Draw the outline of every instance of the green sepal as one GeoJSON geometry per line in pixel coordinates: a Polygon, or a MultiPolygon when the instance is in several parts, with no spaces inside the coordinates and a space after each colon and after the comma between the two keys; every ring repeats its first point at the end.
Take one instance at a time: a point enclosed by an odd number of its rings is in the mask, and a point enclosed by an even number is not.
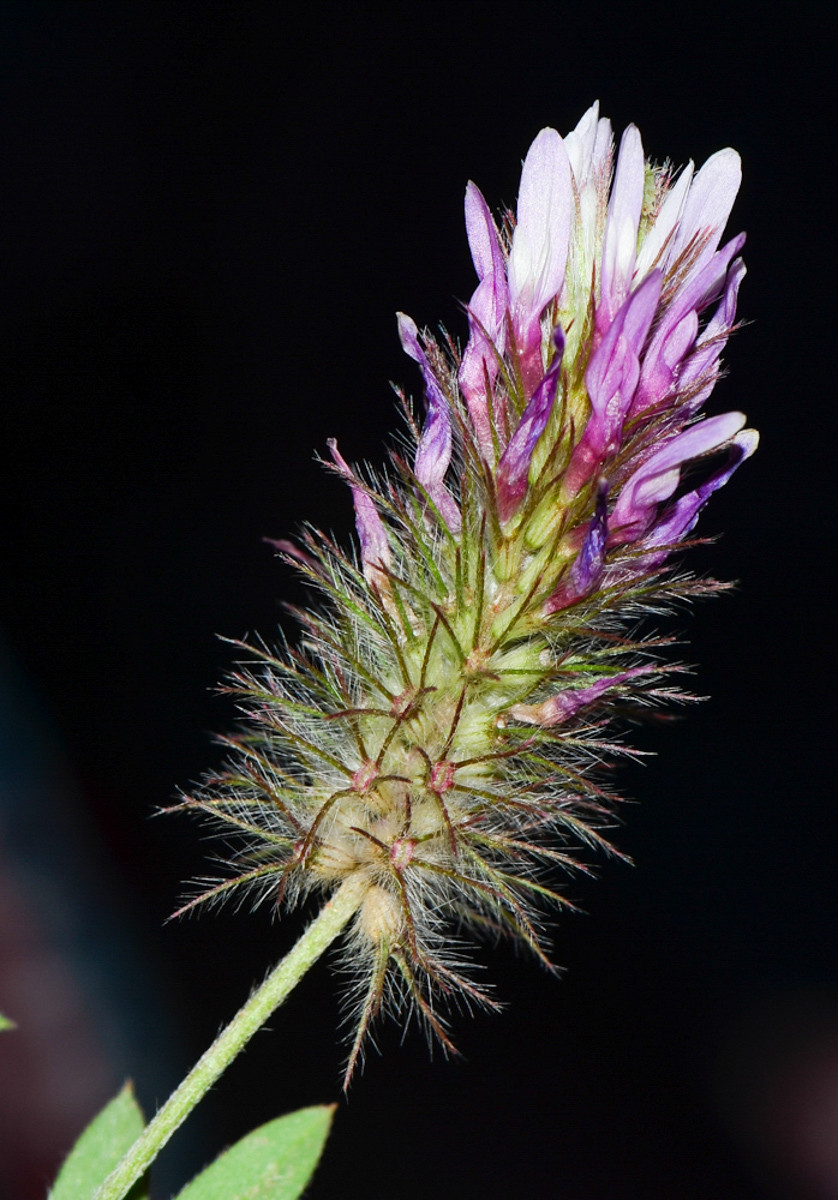
{"type": "Polygon", "coordinates": [[[15,1029],[16,1027],[16,1023],[0,1013],[0,1031],[15,1029]]]}
{"type": "MultiPolygon", "coordinates": [[[[128,1082],[117,1095],[102,1109],[81,1134],[63,1165],[49,1196],[49,1200],[90,1200],[109,1174],[114,1169],[142,1132],[145,1124],[143,1115],[134,1096],[132,1083],[128,1082]]],[[[146,1183],[140,1179],[129,1194],[128,1200],[146,1200],[148,1193],[146,1183]]]]}
{"type": "Polygon", "coordinates": [[[305,1108],[274,1120],[254,1130],[225,1152],[182,1190],[175,1200],[296,1200],[307,1186],[319,1161],[330,1129],[335,1105],[305,1108]]]}

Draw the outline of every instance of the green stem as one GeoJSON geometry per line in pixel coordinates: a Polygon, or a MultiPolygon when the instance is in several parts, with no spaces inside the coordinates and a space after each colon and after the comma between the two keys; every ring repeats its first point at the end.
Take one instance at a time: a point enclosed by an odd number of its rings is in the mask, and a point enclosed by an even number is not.
{"type": "Polygon", "coordinates": [[[358,908],[365,890],[363,879],[351,878],[346,881],[264,982],[251,996],[160,1109],[125,1156],[100,1187],[92,1200],[122,1200],[196,1105],[253,1035],[271,1015],[338,935],[358,908]]]}

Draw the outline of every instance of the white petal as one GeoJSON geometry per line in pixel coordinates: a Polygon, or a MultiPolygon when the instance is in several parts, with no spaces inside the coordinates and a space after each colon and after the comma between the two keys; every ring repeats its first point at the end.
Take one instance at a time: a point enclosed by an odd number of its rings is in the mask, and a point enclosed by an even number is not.
{"type": "Polygon", "coordinates": [[[609,321],[626,297],[634,268],[638,229],[642,206],[645,181],[645,163],[639,130],[632,125],[625,130],[621,142],[614,182],[609,203],[602,258],[602,296],[604,317],[609,321]]]}
{"type": "Polygon", "coordinates": [[[566,151],[577,185],[581,186],[587,179],[594,149],[599,121],[599,102],[595,101],[583,116],[573,131],[567,135],[564,141],[566,151]]]}
{"type": "Polygon", "coordinates": [[[517,222],[508,263],[509,290],[513,308],[518,308],[530,316],[537,316],[561,288],[564,277],[570,229],[574,208],[570,166],[562,139],[555,130],[548,128],[541,131],[531,146],[523,165],[517,212],[517,222]]]}
{"type": "Polygon", "coordinates": [[[673,258],[682,252],[696,234],[709,233],[709,241],[700,256],[701,260],[708,258],[715,250],[719,243],[741,183],[741,160],[737,152],[729,148],[717,152],[708,159],[695,177],[686,200],[673,249],[673,258]]]}
{"type": "Polygon", "coordinates": [[[612,130],[610,120],[604,118],[599,120],[597,128],[596,138],[591,161],[591,175],[595,181],[601,173],[609,168],[612,148],[612,130]]]}

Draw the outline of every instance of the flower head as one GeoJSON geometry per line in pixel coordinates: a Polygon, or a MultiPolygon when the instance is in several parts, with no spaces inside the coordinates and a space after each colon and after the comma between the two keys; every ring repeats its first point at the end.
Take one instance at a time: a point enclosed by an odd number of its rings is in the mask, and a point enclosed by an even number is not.
{"type": "Polygon", "coordinates": [[[443,348],[400,313],[401,345],[420,369],[425,410],[411,463],[394,455],[394,473],[381,487],[349,467],[332,444],[333,462],[352,489],[360,546],[354,558],[314,531],[293,558],[324,596],[324,607],[300,614],[306,634],[301,648],[276,653],[257,647],[231,685],[247,716],[227,769],[183,803],[221,821],[241,842],[233,873],[197,898],[212,900],[247,884],[259,897],[292,901],[314,890],[328,894],[348,879],[361,880],[360,905],[350,940],[360,1009],[350,1073],[370,1021],[386,998],[411,1005],[445,1044],[450,1045],[438,1002],[450,994],[490,1002],[469,970],[462,929],[504,931],[549,963],[538,912],[543,904],[567,904],[554,886],[556,871],[585,869],[577,847],[603,846],[614,799],[598,780],[598,767],[617,747],[604,728],[628,704],[651,705],[680,692],[665,683],[664,641],[637,630],[638,619],[676,597],[715,589],[670,569],[709,498],[756,448],[757,438],[738,411],[707,417],[701,412],[720,373],[720,354],[734,328],[743,235],[719,247],[741,175],[736,152],[723,149],[694,174],[692,163],[679,174],[646,162],[638,129],[625,130],[615,158],[610,125],[594,105],[564,141],[552,128],[539,133],[524,161],[517,211],[497,223],[474,183],[466,191],[466,230],[479,283],[468,305],[468,340],[462,354],[443,348]]]}

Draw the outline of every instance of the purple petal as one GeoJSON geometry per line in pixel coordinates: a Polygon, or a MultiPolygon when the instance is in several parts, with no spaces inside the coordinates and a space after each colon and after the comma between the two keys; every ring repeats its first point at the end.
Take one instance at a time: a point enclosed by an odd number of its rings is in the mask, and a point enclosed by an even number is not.
{"type": "Polygon", "coordinates": [[[623,305],[591,358],[586,371],[585,380],[592,410],[582,438],[575,450],[565,480],[565,487],[573,494],[599,469],[605,457],[619,449],[625,418],[630,409],[640,374],[639,356],[656,312],[660,295],[662,277],[660,271],[653,271],[623,305]]]}
{"type": "Polygon", "coordinates": [[[562,582],[544,606],[544,614],[560,611],[590,593],[598,582],[602,574],[608,533],[607,486],[601,483],[597,497],[595,512],[588,526],[582,546],[571,568],[568,579],[562,582]]]}
{"type": "Polygon", "coordinates": [[[610,689],[641,675],[652,673],[660,669],[654,664],[645,665],[597,681],[587,687],[575,690],[566,690],[537,705],[514,705],[509,709],[511,717],[529,724],[536,724],[547,727],[558,725],[570,719],[583,708],[597,700],[610,689]]]}
{"type": "Polygon", "coordinates": [[[607,487],[601,486],[598,492],[595,512],[588,529],[583,545],[571,570],[571,583],[578,597],[587,594],[599,579],[602,573],[608,530],[607,495],[607,487]]]}
{"type": "Polygon", "coordinates": [[[613,442],[618,444],[623,422],[630,406],[639,375],[639,356],[658,307],[662,281],[661,273],[656,271],[649,275],[638,290],[624,303],[591,359],[586,371],[585,380],[593,412],[589,425],[596,429],[598,449],[604,450],[613,442]]]}
{"type": "Polygon", "coordinates": [[[498,308],[498,295],[496,277],[492,275],[483,280],[473,294],[468,310],[469,338],[462,356],[458,377],[458,382],[466,403],[478,445],[484,457],[490,462],[494,462],[494,440],[492,434],[492,424],[497,429],[499,422],[498,404],[494,397],[494,386],[499,370],[498,356],[502,353],[502,345],[487,336],[498,308]],[[490,399],[494,405],[494,410],[490,415],[490,399]]]}
{"type": "Polygon", "coordinates": [[[534,449],[546,426],[555,401],[562,362],[565,340],[561,328],[557,327],[553,334],[555,353],[550,367],[526,407],[518,425],[500,461],[497,473],[497,490],[499,515],[502,522],[508,521],[518,507],[526,492],[528,475],[534,449]]]}
{"type": "MultiPolygon", "coordinates": [[[[718,297],[724,289],[730,261],[744,245],[745,235],[740,234],[712,256],[699,270],[691,272],[667,308],[644,356],[639,385],[632,406],[632,415],[660,405],[672,395],[677,369],[692,344],[676,335],[674,341],[669,341],[677,327],[692,314],[698,314],[718,297]]],[[[696,331],[698,322],[692,321],[696,331]]]]}
{"type": "Polygon", "coordinates": [[[694,425],[672,438],[646,460],[625,483],[613,512],[611,526],[620,542],[634,540],[643,535],[654,519],[660,504],[669,498],[678,486],[682,466],[687,462],[717,449],[732,439],[745,423],[744,415],[736,411],[714,417],[694,425]]]}
{"type": "Polygon", "coordinates": [[[447,525],[454,533],[460,530],[461,516],[458,507],[444,485],[444,480],[451,458],[452,434],[447,401],[432,370],[426,354],[418,339],[418,331],[414,321],[400,312],[397,316],[401,343],[404,350],[421,367],[427,400],[427,415],[415,457],[414,468],[417,477],[447,525]]]}
{"type": "Polygon", "coordinates": [[[645,185],[645,163],[640,135],[636,127],[632,125],[625,130],[621,141],[615,176],[608,208],[602,254],[600,298],[596,315],[596,329],[602,333],[607,328],[628,294],[634,269],[639,225],[645,185]]]}
{"type": "Polygon", "coordinates": [[[716,311],[701,335],[693,353],[682,366],[678,374],[678,389],[683,392],[698,381],[706,380],[705,385],[690,398],[686,411],[690,414],[699,410],[715,386],[719,358],[735,321],[738,291],[747,270],[741,258],[735,260],[728,273],[725,291],[716,311]]]}
{"type": "MultiPolygon", "coordinates": [[[[692,529],[696,523],[700,512],[712,494],[726,484],[739,465],[753,454],[758,444],[759,436],[755,430],[743,430],[731,440],[728,460],[712,477],[699,487],[679,498],[663,516],[644,539],[644,546],[670,547],[683,539],[692,529]]],[[[650,555],[645,555],[637,561],[645,569],[653,569],[663,563],[670,553],[669,548],[650,555]]]]}
{"type": "MultiPolygon", "coordinates": [[[[376,567],[390,567],[391,557],[389,542],[384,525],[372,499],[366,491],[358,485],[357,477],[338,451],[336,439],[329,439],[327,443],[333,459],[339,471],[349,483],[352,493],[355,516],[365,574],[371,582],[376,582],[376,567]]],[[[379,574],[377,582],[382,581],[379,574]]]]}
{"type": "Polygon", "coordinates": [[[653,396],[655,405],[672,394],[679,366],[694,344],[699,324],[697,311],[691,309],[675,323],[665,320],[660,327],[657,335],[644,361],[641,383],[633,409],[636,412],[652,405],[646,402],[653,396]]]}
{"type": "Polygon", "coordinates": [[[477,187],[470,182],[466,191],[465,205],[467,233],[475,266],[480,282],[471,299],[468,311],[470,334],[462,359],[458,378],[472,421],[480,448],[487,460],[493,461],[492,417],[489,412],[490,392],[498,373],[498,356],[503,354],[505,348],[506,318],[509,302],[503,253],[495,224],[485,200],[477,187]]]}
{"type": "Polygon", "coordinates": [[[746,242],[746,233],[740,233],[726,243],[723,247],[708,258],[700,269],[691,271],[681,289],[676,294],[672,304],[680,315],[691,308],[700,313],[723,294],[731,261],[739,252],[746,242]]]}
{"type": "Polygon", "coordinates": [[[555,130],[548,128],[540,132],[531,146],[523,165],[517,209],[517,221],[508,262],[509,296],[516,341],[526,393],[530,395],[543,374],[540,317],[545,307],[560,291],[563,283],[571,228],[575,208],[570,166],[562,139],[555,130]]]}

